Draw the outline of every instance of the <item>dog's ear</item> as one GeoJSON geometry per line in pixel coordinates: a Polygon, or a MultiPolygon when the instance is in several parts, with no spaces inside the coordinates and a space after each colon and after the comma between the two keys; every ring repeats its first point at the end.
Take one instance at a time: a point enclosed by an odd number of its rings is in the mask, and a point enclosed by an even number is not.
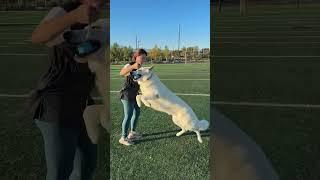
{"type": "Polygon", "coordinates": [[[149,70],[151,70],[155,67],[154,66],[153,64],[150,68],[149,66],[149,70]]]}

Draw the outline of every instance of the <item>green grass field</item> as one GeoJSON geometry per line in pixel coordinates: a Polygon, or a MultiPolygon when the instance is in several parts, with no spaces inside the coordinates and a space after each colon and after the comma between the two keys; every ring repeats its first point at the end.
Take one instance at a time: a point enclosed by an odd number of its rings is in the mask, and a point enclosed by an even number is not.
{"type": "MultiPolygon", "coordinates": [[[[45,173],[45,165],[42,138],[40,132],[33,122],[30,115],[23,112],[25,98],[9,97],[7,95],[23,95],[27,93],[34,87],[42,73],[46,71],[48,64],[45,47],[30,44],[30,37],[33,29],[45,12],[0,12],[0,39],[1,75],[0,79],[4,84],[0,90],[2,102],[0,112],[1,118],[0,131],[1,135],[0,140],[3,145],[0,151],[1,168],[0,179],[44,179],[45,173]],[[7,23],[17,23],[17,25],[7,23]]],[[[169,116],[163,113],[159,113],[143,107],[138,127],[139,131],[144,134],[144,138],[137,145],[130,147],[124,147],[118,143],[122,119],[122,106],[117,93],[113,92],[119,90],[123,79],[117,74],[121,66],[111,66],[111,105],[112,127],[111,146],[112,178],[117,179],[125,179],[129,176],[134,179],[143,179],[147,177],[154,179],[160,179],[165,176],[169,179],[180,179],[187,176],[191,179],[208,179],[209,173],[209,132],[202,132],[204,144],[199,144],[194,133],[177,138],[175,134],[179,130],[173,123],[169,116]]],[[[172,91],[180,93],[204,94],[204,96],[181,96],[186,102],[190,104],[201,119],[209,119],[209,96],[205,96],[210,93],[209,80],[209,64],[199,64],[197,65],[157,65],[155,71],[172,91]]],[[[109,157],[108,150],[109,146],[107,141],[102,141],[99,147],[99,161],[95,179],[104,179],[108,178],[109,157]]],[[[106,139],[107,134],[103,134],[106,139]]]]}
{"type": "MultiPolygon", "coordinates": [[[[189,133],[181,137],[175,137],[175,135],[180,129],[172,123],[171,117],[164,113],[157,112],[149,108],[143,107],[141,113],[138,124],[137,131],[142,132],[145,137],[135,145],[130,147],[126,147],[118,143],[121,133],[121,125],[123,117],[123,112],[122,105],[117,94],[113,93],[111,97],[111,114],[112,120],[111,147],[111,175],[113,179],[144,179],[148,176],[148,179],[184,179],[186,176],[189,179],[208,179],[209,175],[209,132],[202,133],[204,144],[198,143],[195,133],[189,133]]],[[[209,95],[210,90],[209,75],[209,64],[187,64],[169,65],[155,65],[154,71],[162,80],[166,86],[176,93],[209,95]]],[[[183,96],[179,96],[188,103],[193,109],[199,118],[209,120],[209,96],[183,96]]],[[[119,79],[119,72],[122,66],[111,66],[111,91],[118,91],[124,79],[119,79]]]]}
{"type": "MultiPolygon", "coordinates": [[[[214,56],[211,64],[213,70],[211,74],[213,89],[212,94],[214,101],[289,104],[298,105],[294,107],[244,106],[225,104],[216,104],[217,109],[229,117],[262,147],[283,180],[316,180],[320,178],[318,170],[320,166],[319,143],[320,132],[318,119],[320,112],[318,108],[300,107],[300,104],[319,104],[320,86],[318,82],[320,64],[319,59],[320,53],[319,20],[318,5],[304,5],[300,10],[287,6],[260,6],[255,9],[251,8],[247,17],[239,17],[239,8],[225,8],[223,12],[213,18],[216,24],[211,38],[214,48],[214,56]]],[[[40,21],[43,12],[0,12],[0,42],[1,74],[0,79],[3,84],[0,90],[1,95],[0,116],[0,141],[2,145],[0,149],[0,179],[45,179],[45,166],[42,140],[38,129],[33,123],[31,116],[22,112],[25,98],[6,97],[6,94],[25,94],[34,86],[40,75],[47,67],[47,58],[41,55],[46,53],[45,48],[29,44],[30,35],[35,23],[40,21]],[[31,25],[4,25],[4,23],[26,23],[31,25]]],[[[122,114],[122,107],[116,93],[111,93],[112,130],[111,143],[111,160],[112,178],[125,179],[130,174],[137,178],[148,177],[158,179],[163,175],[169,179],[193,178],[204,179],[208,177],[208,133],[204,133],[204,144],[198,144],[194,134],[174,138],[177,128],[167,115],[143,107],[137,130],[145,134],[144,141],[132,147],[123,147],[118,144],[122,114]]],[[[209,64],[191,66],[157,65],[155,71],[172,91],[180,93],[209,94],[209,64]],[[200,80],[174,80],[176,79],[202,79],[200,80]]],[[[209,119],[209,96],[180,96],[190,104],[199,117],[209,119]]],[[[99,159],[96,179],[106,179],[108,163],[108,144],[104,140],[99,147],[99,159]]],[[[111,66],[111,90],[116,91],[120,89],[121,79],[117,72],[121,66],[111,66]]]]}
{"type": "Polygon", "coordinates": [[[293,5],[271,6],[253,6],[249,4],[248,16],[239,17],[239,7],[225,7],[220,15],[214,11],[211,39],[214,53],[212,64],[213,68],[212,75],[213,90],[212,94],[216,108],[232,120],[261,146],[283,180],[315,180],[320,178],[318,170],[320,166],[320,156],[319,152],[320,146],[318,139],[320,135],[319,130],[320,124],[318,120],[320,109],[302,106],[304,104],[319,105],[319,94],[320,86],[318,82],[320,63],[320,43],[319,4],[303,5],[297,10],[293,5]],[[251,106],[232,104],[229,102],[246,102],[255,103],[251,106]],[[277,107],[283,104],[291,104],[297,107],[277,107]],[[271,103],[276,106],[259,104],[257,103],[271,103]],[[220,104],[221,100],[228,104],[220,104]]]}
{"type": "MultiPolygon", "coordinates": [[[[47,70],[49,63],[46,56],[46,48],[36,45],[30,43],[31,32],[44,16],[47,12],[0,12],[0,40],[1,76],[0,78],[3,83],[0,90],[1,107],[0,114],[1,118],[0,131],[1,135],[0,140],[2,145],[0,151],[0,179],[7,180],[16,179],[37,180],[41,180],[45,179],[46,170],[44,158],[43,141],[39,130],[34,123],[31,115],[24,112],[26,99],[23,97],[8,97],[8,95],[24,95],[29,92],[36,84],[39,79],[41,74],[47,70]]],[[[107,134],[103,133],[103,139],[98,149],[98,166],[95,179],[106,179],[109,175],[109,145],[107,141],[107,134]]]]}

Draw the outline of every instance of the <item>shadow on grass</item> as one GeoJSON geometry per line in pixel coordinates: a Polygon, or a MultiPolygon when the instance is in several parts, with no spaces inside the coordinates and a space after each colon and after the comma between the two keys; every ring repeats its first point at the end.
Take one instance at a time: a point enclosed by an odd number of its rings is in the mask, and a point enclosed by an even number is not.
{"type": "MultiPolygon", "coordinates": [[[[143,133],[142,138],[141,140],[137,140],[136,139],[135,144],[137,144],[150,141],[154,141],[163,139],[172,138],[180,138],[176,136],[176,133],[180,131],[181,130],[168,130],[170,131],[165,131],[152,133],[144,134],[143,133]],[[156,136],[158,137],[153,137],[151,136],[156,136]],[[157,136],[158,135],[162,135],[161,136],[157,136]]],[[[201,137],[209,137],[210,135],[210,129],[209,129],[205,131],[201,131],[201,137]]],[[[191,136],[191,135],[196,137],[196,134],[193,132],[187,132],[182,135],[179,137],[186,136],[191,136]]]]}

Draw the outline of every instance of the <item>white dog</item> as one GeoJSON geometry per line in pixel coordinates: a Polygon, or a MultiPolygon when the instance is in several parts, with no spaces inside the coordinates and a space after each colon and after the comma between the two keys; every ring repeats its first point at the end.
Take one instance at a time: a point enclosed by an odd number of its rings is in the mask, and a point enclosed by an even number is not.
{"type": "Polygon", "coordinates": [[[102,97],[103,104],[99,104],[95,105],[87,106],[85,110],[83,115],[85,122],[88,135],[93,143],[98,143],[99,135],[99,127],[100,125],[104,128],[110,133],[110,123],[107,118],[107,116],[109,109],[105,106],[108,101],[108,87],[109,83],[108,79],[107,70],[109,65],[107,55],[110,54],[106,52],[109,48],[106,47],[107,37],[109,28],[107,25],[107,19],[100,19],[93,23],[85,29],[86,36],[89,30],[90,32],[88,38],[91,40],[99,40],[102,45],[102,47],[96,52],[83,58],[76,58],[75,60],[79,62],[88,62],[89,69],[96,75],[95,83],[99,93],[102,97]]]}
{"type": "Polygon", "coordinates": [[[181,131],[176,134],[176,136],[180,136],[187,131],[192,131],[196,133],[198,141],[202,143],[200,132],[205,130],[208,128],[209,124],[207,120],[201,120],[199,121],[197,117],[191,108],[191,107],[186,104],[182,99],[177,96],[172,92],[162,83],[158,77],[152,70],[153,67],[145,68],[147,67],[141,67],[137,72],[142,76],[136,80],[140,86],[140,91],[141,89],[142,94],[137,96],[136,98],[138,106],[141,107],[141,102],[143,102],[145,106],[150,107],[158,111],[164,112],[171,116],[174,123],[182,129],[181,131]]]}

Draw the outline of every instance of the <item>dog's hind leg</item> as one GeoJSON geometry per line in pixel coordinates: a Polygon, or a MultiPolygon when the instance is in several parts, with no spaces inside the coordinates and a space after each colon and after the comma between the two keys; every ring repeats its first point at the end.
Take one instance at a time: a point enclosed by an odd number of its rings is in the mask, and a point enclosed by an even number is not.
{"type": "Polygon", "coordinates": [[[185,133],[186,131],[187,130],[183,129],[177,133],[176,136],[178,136],[178,137],[185,133]]]}
{"type": "Polygon", "coordinates": [[[201,136],[201,135],[199,131],[193,131],[197,134],[197,138],[200,143],[202,143],[203,142],[201,136]]]}

